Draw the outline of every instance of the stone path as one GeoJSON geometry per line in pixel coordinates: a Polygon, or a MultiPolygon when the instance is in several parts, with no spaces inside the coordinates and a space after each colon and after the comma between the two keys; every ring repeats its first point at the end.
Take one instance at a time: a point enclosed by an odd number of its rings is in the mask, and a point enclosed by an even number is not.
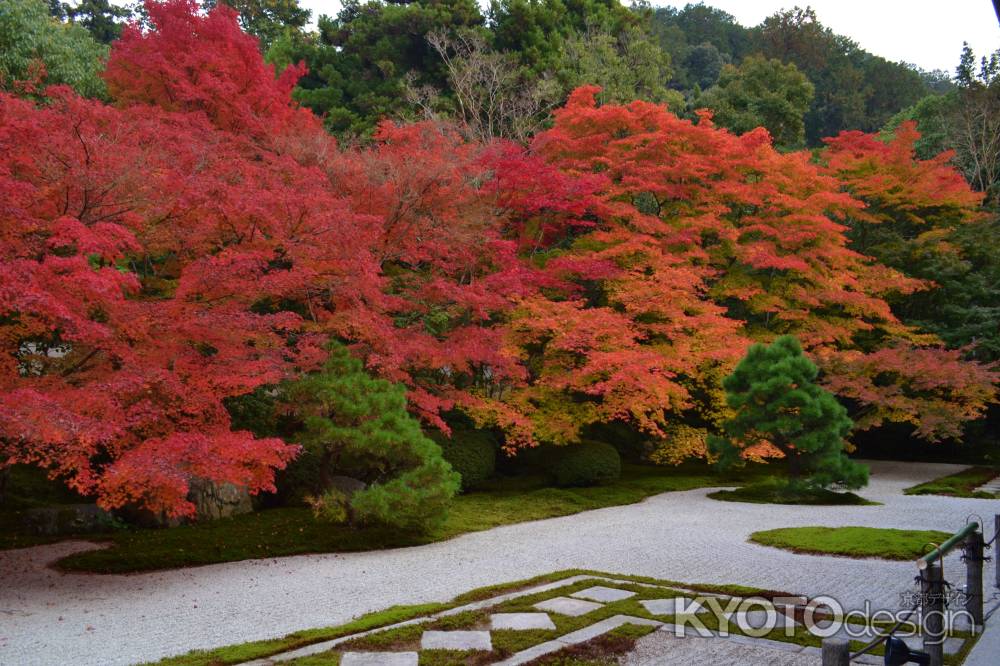
{"type": "MultiPolygon", "coordinates": [[[[499,662],[493,666],[519,666],[564,649],[590,641],[626,624],[653,627],[669,635],[652,638],[651,647],[641,642],[628,657],[648,655],[654,664],[673,663],[693,649],[697,650],[698,663],[705,666],[747,662],[748,655],[776,653],[777,664],[813,663],[820,653],[818,648],[764,638],[771,630],[788,626],[791,632],[800,624],[784,615],[783,610],[758,598],[751,604],[756,610],[723,613],[729,628],[711,630],[703,626],[678,626],[669,622],[621,614],[595,621],[590,625],[526,648],[499,662]],[[747,635],[733,634],[734,625],[747,635]]],[[[536,603],[535,608],[562,608],[565,616],[580,617],[578,606],[547,603],[554,600],[575,601],[574,596],[600,600],[589,604],[588,613],[636,595],[635,591],[615,586],[644,587],[648,593],[667,595],[661,598],[644,599],[640,603],[654,614],[673,615],[680,610],[690,617],[690,612],[710,610],[684,597],[673,596],[679,592],[697,595],[694,591],[605,577],[579,575],[554,583],[525,589],[376,630],[354,634],[247,663],[241,666],[275,666],[303,656],[323,654],[357,638],[415,622],[428,623],[437,618],[495,606],[503,602],[545,591],[558,595],[558,586],[568,586],[584,580],[597,578],[606,583],[579,590],[568,597],[558,596],[536,603]]],[[[420,648],[426,650],[492,651],[491,630],[557,629],[547,612],[526,613],[495,613],[490,615],[490,630],[427,630],[422,633],[420,648]]],[[[419,663],[418,652],[348,652],[341,654],[341,663],[358,666],[399,666],[419,663]]],[[[953,654],[961,648],[963,639],[947,638],[944,653],[953,654]]],[[[866,641],[873,636],[856,629],[851,633],[843,632],[843,638],[866,641]]],[[[882,659],[871,655],[860,655],[853,664],[878,664],[882,659]]],[[[790,598],[782,602],[804,610],[807,599],[790,598]]],[[[908,637],[906,643],[917,650],[921,647],[920,638],[908,637]]]]}
{"type": "Polygon", "coordinates": [[[536,629],[545,630],[554,630],[557,628],[547,613],[500,613],[491,615],[491,630],[532,630],[536,629]]]}
{"type": "Polygon", "coordinates": [[[626,624],[642,625],[662,627],[663,623],[643,618],[621,615],[616,615],[597,622],[589,626],[537,645],[517,653],[509,658],[497,663],[496,666],[517,666],[528,663],[544,655],[559,651],[571,646],[587,642],[626,624]]]}
{"type": "MultiPolygon", "coordinates": [[[[239,562],[172,571],[122,576],[59,574],[45,565],[70,553],[94,547],[86,542],[70,542],[0,553],[0,664],[106,666],[149,661],[191,650],[281,636],[301,629],[342,624],[354,617],[393,605],[445,601],[467,590],[570,568],[587,568],[693,582],[736,583],[810,595],[830,594],[850,608],[861,608],[866,602],[898,609],[902,592],[911,590],[913,563],[801,555],[746,542],[752,531],[790,526],[851,525],[954,531],[975,513],[989,525],[1000,504],[995,500],[902,495],[903,488],[964,469],[954,464],[871,462],[871,484],[862,494],[882,506],[815,507],[722,503],[706,498],[709,488],[662,494],[637,504],[498,528],[420,547],[364,553],[314,555],[239,562]]],[[[960,572],[959,553],[946,557],[945,572],[960,572]]],[[[988,568],[986,586],[993,586],[993,567],[988,568]]]]}
{"type": "Polygon", "coordinates": [[[396,653],[386,652],[349,652],[342,655],[339,666],[418,666],[419,660],[418,653],[413,651],[396,653]]]}
{"type": "Polygon", "coordinates": [[[1000,474],[986,483],[975,489],[975,492],[984,492],[996,495],[1000,494],[1000,474]]]}

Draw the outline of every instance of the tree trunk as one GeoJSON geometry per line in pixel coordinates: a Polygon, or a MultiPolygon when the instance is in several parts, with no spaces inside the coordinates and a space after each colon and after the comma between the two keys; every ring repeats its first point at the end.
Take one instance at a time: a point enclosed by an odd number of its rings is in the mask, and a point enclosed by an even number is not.
{"type": "Polygon", "coordinates": [[[7,493],[8,485],[11,474],[9,467],[0,468],[0,506],[5,505],[7,498],[7,493]]]}
{"type": "Polygon", "coordinates": [[[798,481],[801,471],[800,466],[801,461],[799,456],[794,448],[786,445],[779,447],[785,454],[788,461],[788,470],[790,481],[794,483],[794,482],[798,481]]]}
{"type": "Polygon", "coordinates": [[[324,448],[320,463],[319,478],[320,487],[319,492],[324,493],[329,489],[332,479],[331,469],[333,462],[333,451],[328,448],[324,448]]]}

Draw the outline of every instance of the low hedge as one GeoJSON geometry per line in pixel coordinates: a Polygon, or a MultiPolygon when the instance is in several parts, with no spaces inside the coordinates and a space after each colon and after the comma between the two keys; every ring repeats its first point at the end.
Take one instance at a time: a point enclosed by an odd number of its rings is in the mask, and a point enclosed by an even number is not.
{"type": "Polygon", "coordinates": [[[493,476],[496,468],[497,441],[490,431],[461,428],[452,428],[451,438],[437,431],[428,434],[441,447],[444,457],[461,477],[463,491],[472,488],[493,476]]]}
{"type": "Polygon", "coordinates": [[[562,487],[603,485],[615,482],[621,476],[621,458],[615,447],[602,442],[587,440],[579,443],[560,447],[554,456],[550,471],[557,485],[562,487]]]}

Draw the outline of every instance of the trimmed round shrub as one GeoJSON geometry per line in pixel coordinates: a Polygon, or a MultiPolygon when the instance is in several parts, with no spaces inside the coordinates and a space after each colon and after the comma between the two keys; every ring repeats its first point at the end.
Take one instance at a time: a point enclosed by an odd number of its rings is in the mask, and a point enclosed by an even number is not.
{"type": "Polygon", "coordinates": [[[638,430],[635,426],[618,421],[598,422],[585,427],[582,431],[582,439],[608,443],[616,448],[622,460],[634,463],[643,463],[650,445],[650,436],[638,430]]]}
{"type": "Polygon", "coordinates": [[[439,432],[431,433],[432,439],[441,447],[444,458],[461,477],[461,490],[467,490],[494,476],[496,466],[497,446],[495,438],[490,431],[459,428],[453,428],[451,438],[439,432]]]}
{"type": "Polygon", "coordinates": [[[621,469],[621,459],[617,450],[609,444],[595,441],[584,441],[580,443],[562,447],[553,462],[551,471],[557,485],[562,487],[579,486],[592,486],[612,483],[620,477],[621,469]]]}

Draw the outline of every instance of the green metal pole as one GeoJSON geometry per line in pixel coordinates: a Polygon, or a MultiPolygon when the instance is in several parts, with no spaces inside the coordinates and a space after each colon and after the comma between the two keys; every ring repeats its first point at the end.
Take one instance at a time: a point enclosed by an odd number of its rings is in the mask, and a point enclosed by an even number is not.
{"type": "Polygon", "coordinates": [[[940,559],[962,542],[972,533],[979,529],[979,524],[975,521],[965,526],[929,553],[917,560],[917,565],[918,569],[923,570],[940,559]]]}

